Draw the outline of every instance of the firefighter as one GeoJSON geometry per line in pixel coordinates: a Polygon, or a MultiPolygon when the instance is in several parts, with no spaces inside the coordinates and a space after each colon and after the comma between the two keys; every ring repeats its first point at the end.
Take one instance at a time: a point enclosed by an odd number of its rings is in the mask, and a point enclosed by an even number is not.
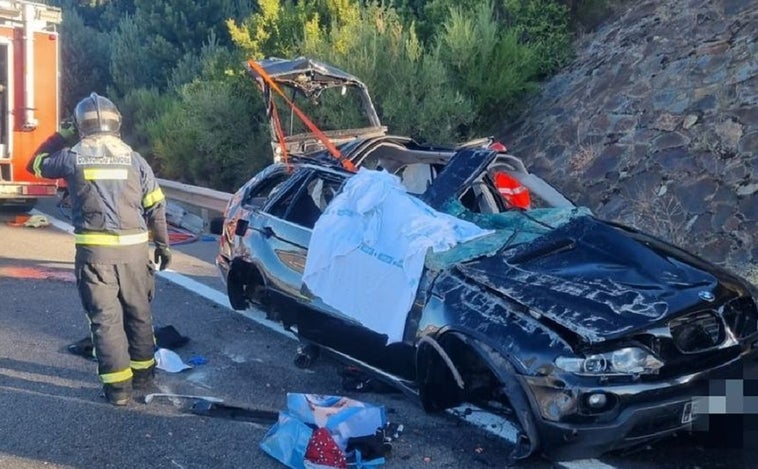
{"type": "Polygon", "coordinates": [[[66,180],[71,199],[71,213],[76,245],[75,268],[78,292],[87,315],[105,398],[113,405],[124,406],[131,400],[132,389],[146,389],[153,382],[155,342],[150,304],[154,288],[155,265],[150,261],[148,240],[151,233],[155,245],[154,262],[164,271],[171,259],[168,241],[164,196],[147,161],[120,139],[121,114],[108,98],[92,93],[77,104],[74,114],[75,130],[66,128],[47,139],[30,162],[28,169],[38,177],[66,180]],[[77,130],[79,137],[78,143],[74,137],[77,130]]]}

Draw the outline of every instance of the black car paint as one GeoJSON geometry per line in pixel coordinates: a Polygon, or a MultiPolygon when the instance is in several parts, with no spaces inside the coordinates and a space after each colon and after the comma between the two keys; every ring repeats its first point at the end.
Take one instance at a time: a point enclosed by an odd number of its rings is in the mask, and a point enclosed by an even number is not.
{"type": "Polygon", "coordinates": [[[713,275],[690,266],[667,254],[655,251],[637,241],[620,234],[618,230],[590,217],[580,217],[558,228],[532,243],[520,246],[512,252],[478,260],[459,267],[465,276],[523,304],[528,304],[532,310],[572,332],[588,343],[596,343],[621,337],[678,313],[708,304],[698,296],[702,291],[713,292],[718,282],[713,275]],[[559,251],[543,250],[544,246],[570,246],[559,251]]]}

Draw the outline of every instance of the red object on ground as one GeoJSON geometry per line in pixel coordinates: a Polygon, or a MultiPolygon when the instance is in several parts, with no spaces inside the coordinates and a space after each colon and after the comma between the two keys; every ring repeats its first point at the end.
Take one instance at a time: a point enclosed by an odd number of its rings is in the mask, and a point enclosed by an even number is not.
{"type": "Polygon", "coordinates": [[[322,466],[333,468],[347,469],[347,461],[344,453],[335,442],[327,428],[317,428],[313,433],[306,448],[305,457],[306,461],[322,466]]]}

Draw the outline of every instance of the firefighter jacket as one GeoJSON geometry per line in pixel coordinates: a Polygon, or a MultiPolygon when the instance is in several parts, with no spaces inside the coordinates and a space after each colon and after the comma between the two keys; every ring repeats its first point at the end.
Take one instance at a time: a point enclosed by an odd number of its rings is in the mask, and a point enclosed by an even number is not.
{"type": "Polygon", "coordinates": [[[142,259],[146,256],[150,231],[156,247],[168,247],[168,241],[164,196],[155,178],[152,170],[143,157],[133,150],[117,136],[109,134],[98,134],[87,136],[70,148],[66,146],[66,140],[61,134],[55,134],[42,145],[28,167],[36,176],[54,179],[64,178],[71,196],[72,216],[78,260],[87,262],[119,263],[142,259]]]}

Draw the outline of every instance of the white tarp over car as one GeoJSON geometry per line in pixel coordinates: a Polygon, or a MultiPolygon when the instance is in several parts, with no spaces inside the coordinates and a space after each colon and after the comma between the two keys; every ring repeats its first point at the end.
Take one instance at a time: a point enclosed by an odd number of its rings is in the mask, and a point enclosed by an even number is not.
{"type": "Polygon", "coordinates": [[[330,204],[314,226],[303,276],[303,281],[311,293],[341,313],[356,320],[369,329],[388,335],[388,342],[401,341],[406,317],[416,296],[428,248],[440,253],[460,243],[490,233],[473,224],[434,210],[415,197],[407,193],[399,178],[387,172],[361,169],[356,175],[348,179],[342,191],[330,204]]]}

